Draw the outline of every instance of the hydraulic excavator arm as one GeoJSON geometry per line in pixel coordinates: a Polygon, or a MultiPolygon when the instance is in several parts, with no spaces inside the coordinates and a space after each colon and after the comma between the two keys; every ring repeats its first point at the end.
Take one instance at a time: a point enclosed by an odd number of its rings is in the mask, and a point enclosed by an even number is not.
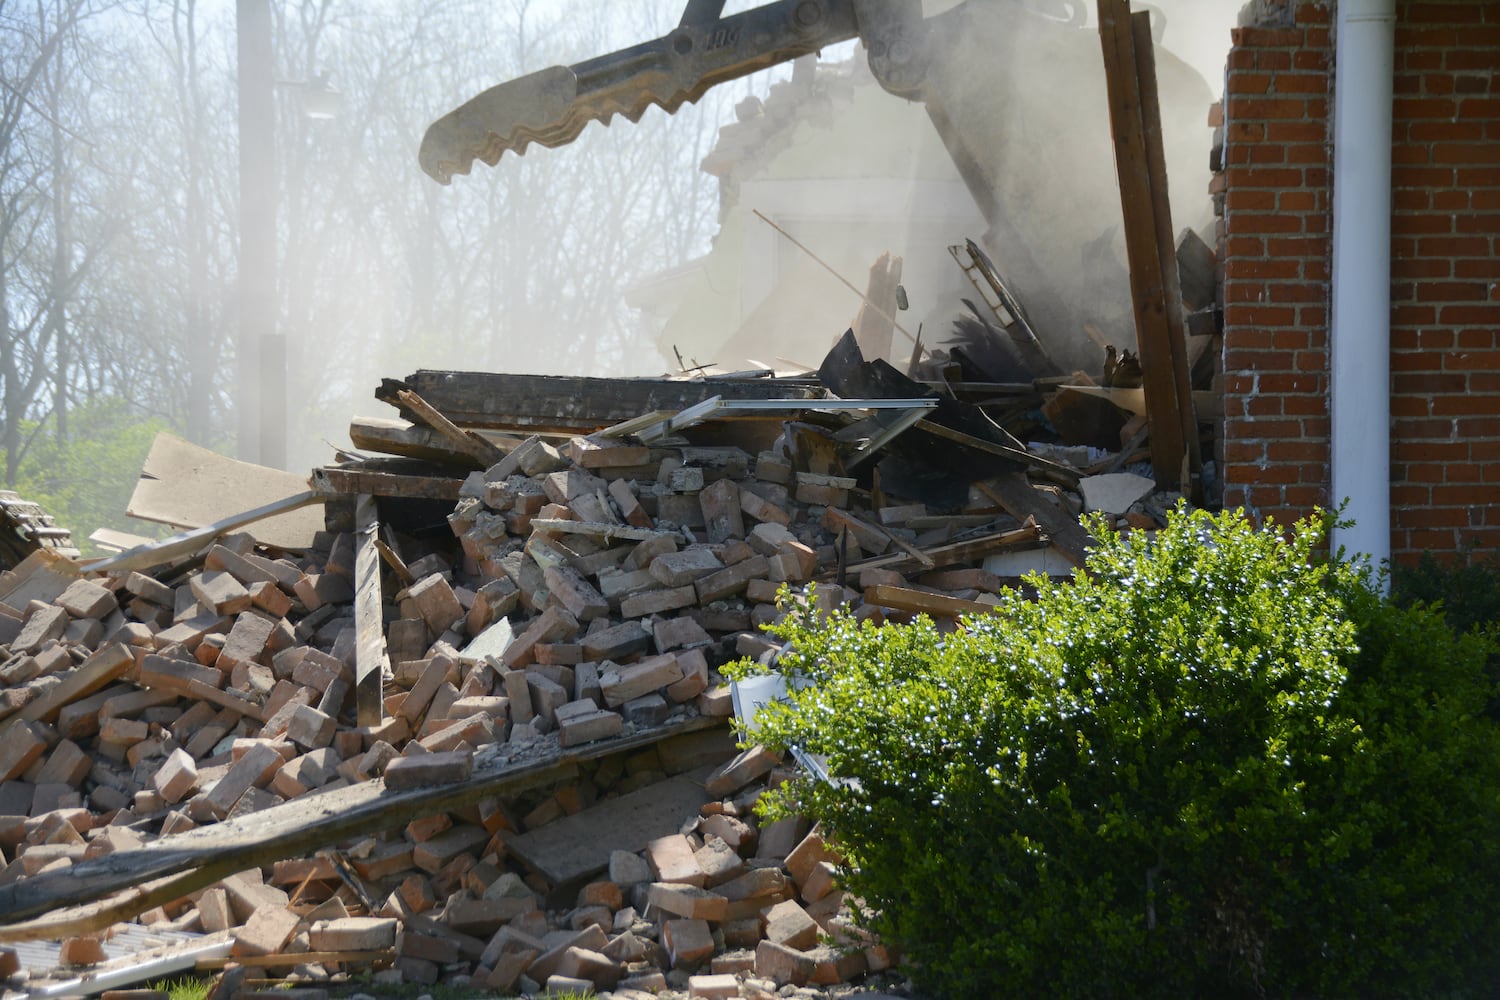
{"type": "Polygon", "coordinates": [[[783,0],[722,18],[723,0],[689,0],[679,25],[665,36],[566,67],[557,65],[492,87],[430,125],[418,153],[422,168],[440,183],[449,183],[454,173],[469,173],[475,158],[493,166],[507,149],[522,154],[531,142],[553,148],[573,141],[589,121],[608,121],[617,114],[636,122],[649,106],[658,105],[671,114],[684,103],[698,100],[710,87],[853,38],[863,39],[873,72],[887,89],[904,97],[920,97],[925,49],[919,0],[783,0]]]}

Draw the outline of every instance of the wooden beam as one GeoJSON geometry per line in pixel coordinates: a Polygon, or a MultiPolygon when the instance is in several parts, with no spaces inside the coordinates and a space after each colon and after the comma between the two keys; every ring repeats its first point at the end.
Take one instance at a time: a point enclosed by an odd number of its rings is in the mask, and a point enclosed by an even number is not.
{"type": "Polygon", "coordinates": [[[376,392],[376,397],[399,406],[396,391],[403,388],[412,390],[462,428],[511,429],[528,433],[553,432],[570,435],[591,433],[656,410],[678,412],[715,395],[728,399],[819,398],[824,392],[814,381],[791,379],[705,378],[701,379],[603,378],[521,375],[420,370],[401,382],[387,380],[376,392]]]}
{"type": "Polygon", "coordinates": [[[1190,488],[1194,502],[1201,503],[1201,454],[1194,403],[1184,310],[1169,196],[1168,181],[1150,12],[1142,11],[1131,15],[1131,28],[1136,57],[1148,169],[1152,191],[1152,206],[1157,250],[1163,277],[1172,371],[1180,423],[1187,451],[1189,482],[1180,485],[1190,488]]]}
{"type": "Polygon", "coordinates": [[[386,656],[383,626],[379,551],[377,547],[378,521],[376,503],[372,496],[365,494],[356,499],[355,623],[356,633],[356,681],[355,688],[357,725],[362,728],[379,726],[383,721],[383,669],[386,656]]]}
{"type": "Polygon", "coordinates": [[[1100,30],[1134,308],[1147,403],[1153,471],[1158,486],[1172,490],[1181,486],[1188,455],[1181,410],[1187,403],[1178,399],[1177,381],[1173,367],[1172,333],[1168,313],[1177,306],[1167,299],[1167,281],[1157,231],[1155,199],[1166,194],[1154,191],[1148,157],[1136,47],[1130,20],[1129,0],[1097,0],[1100,30]]]}
{"type": "Polygon", "coordinates": [[[395,957],[394,949],[361,951],[298,952],[264,955],[248,955],[199,959],[195,967],[200,970],[218,970],[232,964],[256,968],[291,968],[300,964],[355,963],[361,965],[393,961],[395,957]]]}
{"type": "Polygon", "coordinates": [[[681,542],[682,536],[680,532],[634,527],[629,525],[555,518],[533,518],[530,523],[531,531],[555,534],[578,534],[609,544],[620,541],[640,542],[661,537],[674,538],[681,542]]]}
{"type": "Polygon", "coordinates": [[[188,681],[186,695],[189,699],[208,702],[263,723],[268,721],[269,715],[264,704],[253,699],[251,695],[242,693],[234,688],[219,689],[200,680],[194,679],[188,681]]]}
{"type": "Polygon", "coordinates": [[[1075,485],[1080,477],[1078,470],[1070,466],[1033,454],[1024,448],[1003,445],[967,434],[924,417],[915,424],[917,429],[975,450],[1005,458],[1024,466],[1034,467],[1067,480],[1075,485]]]}
{"type": "Polygon", "coordinates": [[[884,526],[877,524],[872,526],[879,530],[893,544],[926,569],[930,570],[936,568],[936,561],[920,549],[901,538],[884,526]]]}

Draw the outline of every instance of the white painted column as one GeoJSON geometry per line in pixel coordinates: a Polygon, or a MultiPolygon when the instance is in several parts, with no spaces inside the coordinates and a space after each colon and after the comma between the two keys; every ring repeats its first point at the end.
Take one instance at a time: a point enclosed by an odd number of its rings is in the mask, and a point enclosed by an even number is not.
{"type": "Polygon", "coordinates": [[[1352,527],[1334,532],[1333,545],[1367,557],[1376,566],[1390,559],[1390,407],[1391,167],[1395,0],[1338,0],[1335,63],[1331,357],[1331,503],[1350,502],[1345,515],[1355,521],[1352,527]]]}

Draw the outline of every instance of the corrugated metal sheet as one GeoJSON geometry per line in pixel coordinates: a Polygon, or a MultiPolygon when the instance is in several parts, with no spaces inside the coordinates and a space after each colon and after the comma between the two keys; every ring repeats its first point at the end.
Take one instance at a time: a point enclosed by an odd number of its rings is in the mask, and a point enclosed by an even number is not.
{"type": "MultiPolygon", "coordinates": [[[[171,930],[157,930],[139,923],[116,924],[102,943],[106,956],[106,963],[89,967],[59,967],[60,941],[31,941],[7,945],[17,952],[26,980],[23,990],[28,994],[45,995],[81,995],[98,991],[89,984],[107,977],[117,986],[121,974],[130,979],[128,970],[140,966],[142,979],[159,975],[163,961],[175,955],[195,952],[202,946],[226,940],[223,936],[171,930]],[[58,988],[70,983],[77,983],[77,988],[58,993],[58,988]]],[[[195,959],[188,959],[185,967],[190,967],[195,959]]]]}

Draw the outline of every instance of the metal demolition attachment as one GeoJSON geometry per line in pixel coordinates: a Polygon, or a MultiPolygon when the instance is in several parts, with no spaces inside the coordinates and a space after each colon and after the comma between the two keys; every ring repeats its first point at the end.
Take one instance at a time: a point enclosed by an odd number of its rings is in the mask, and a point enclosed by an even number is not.
{"type": "Polygon", "coordinates": [[[635,123],[651,104],[672,113],[684,103],[697,101],[711,86],[817,51],[824,46],[860,37],[867,47],[872,71],[885,88],[906,97],[917,97],[923,76],[922,22],[918,0],[783,0],[721,19],[724,0],[689,0],[678,27],[665,36],[566,67],[553,66],[488,89],[430,125],[422,142],[418,158],[424,171],[443,184],[456,173],[469,173],[475,158],[493,166],[507,150],[522,154],[531,142],[554,148],[573,141],[589,121],[609,122],[617,113],[635,123]]]}

